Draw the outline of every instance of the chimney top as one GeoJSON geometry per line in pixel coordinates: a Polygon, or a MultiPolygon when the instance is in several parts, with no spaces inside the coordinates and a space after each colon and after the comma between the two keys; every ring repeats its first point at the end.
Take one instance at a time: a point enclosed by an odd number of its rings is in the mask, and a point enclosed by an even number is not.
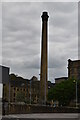
{"type": "Polygon", "coordinates": [[[48,16],[49,18],[48,14],[49,13],[45,11],[43,12],[41,18],[42,16],[42,21],[48,21],[48,16]]]}
{"type": "Polygon", "coordinates": [[[44,11],[43,14],[44,15],[48,15],[48,12],[44,11]]]}

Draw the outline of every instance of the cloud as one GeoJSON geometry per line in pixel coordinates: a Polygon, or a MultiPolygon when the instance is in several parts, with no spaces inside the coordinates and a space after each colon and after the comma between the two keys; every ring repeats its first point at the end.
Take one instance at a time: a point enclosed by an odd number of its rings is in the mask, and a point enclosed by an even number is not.
{"type": "Polygon", "coordinates": [[[10,3],[3,3],[3,14],[2,18],[3,22],[2,26],[3,26],[2,34],[3,40],[3,64],[11,67],[11,72],[21,75],[26,78],[30,78],[34,75],[35,75],[39,78],[40,69],[41,47],[41,28],[42,30],[41,15],[44,10],[45,10],[49,12],[48,33],[49,33],[48,40],[49,46],[48,44],[49,52],[49,56],[48,54],[49,60],[48,59],[49,67],[49,80],[54,80],[55,77],[63,76],[67,76],[67,62],[68,58],[75,59],[77,59],[78,40],[77,37],[77,21],[78,23],[77,14],[77,3],[69,3],[67,2],[63,3],[45,2],[47,3],[42,2],[38,3],[36,2],[32,3],[26,2],[19,3],[13,2],[15,3],[8,2],[10,3]]]}

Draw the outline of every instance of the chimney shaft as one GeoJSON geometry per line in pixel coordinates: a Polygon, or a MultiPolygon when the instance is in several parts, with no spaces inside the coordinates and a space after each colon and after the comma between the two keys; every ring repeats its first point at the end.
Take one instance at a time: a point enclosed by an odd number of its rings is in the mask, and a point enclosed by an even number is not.
{"type": "Polygon", "coordinates": [[[41,66],[40,81],[40,100],[41,104],[45,104],[47,101],[48,88],[47,77],[48,77],[47,74],[47,68],[48,64],[47,66],[48,61],[47,63],[47,59],[48,55],[47,57],[48,52],[47,47],[48,47],[47,42],[48,44],[47,39],[47,27],[48,17],[49,17],[47,12],[43,12],[42,17],[41,15],[42,19],[42,37],[41,52],[41,66]]]}

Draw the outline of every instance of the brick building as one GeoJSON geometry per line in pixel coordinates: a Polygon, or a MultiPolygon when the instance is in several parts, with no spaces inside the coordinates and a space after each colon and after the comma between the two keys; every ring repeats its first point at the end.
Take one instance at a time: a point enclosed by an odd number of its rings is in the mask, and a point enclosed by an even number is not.
{"type": "Polygon", "coordinates": [[[79,80],[80,78],[80,60],[75,60],[73,61],[69,59],[68,62],[68,78],[71,78],[79,80]]]}
{"type": "Polygon", "coordinates": [[[10,83],[9,84],[5,84],[4,87],[4,97],[5,101],[13,102],[17,102],[16,95],[17,97],[18,93],[21,93],[25,95],[25,99],[24,102],[25,100],[28,104],[30,101],[30,96],[31,98],[31,102],[33,103],[37,103],[38,102],[39,94],[39,83],[38,79],[34,76],[30,79],[32,80],[24,79],[22,77],[18,77],[13,74],[11,74],[10,77],[10,83]]]}
{"type": "MultiPolygon", "coordinates": [[[[29,104],[33,103],[31,104],[35,104],[39,103],[40,91],[40,81],[36,78],[38,77],[33,76],[29,81],[29,79],[25,79],[21,77],[19,77],[13,74],[10,75],[10,81],[9,79],[10,83],[9,84],[5,84],[4,87],[4,97],[5,101],[12,102],[10,103],[14,102],[17,102],[17,97],[18,93],[20,93],[24,94],[25,98],[26,99],[22,102],[26,101],[25,102],[29,104]]],[[[53,87],[54,84],[49,81],[48,82],[48,88],[49,90],[52,86],[53,87]]]]}
{"type": "Polygon", "coordinates": [[[55,83],[59,83],[68,79],[68,78],[72,79],[70,78],[79,80],[80,78],[80,60],[73,60],[69,59],[68,62],[68,77],[65,77],[55,78],[55,83]]]}

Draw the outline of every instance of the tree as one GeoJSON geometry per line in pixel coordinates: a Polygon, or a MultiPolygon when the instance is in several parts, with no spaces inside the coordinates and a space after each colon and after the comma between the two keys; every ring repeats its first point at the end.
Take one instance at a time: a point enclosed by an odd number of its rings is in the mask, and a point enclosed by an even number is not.
{"type": "MultiPolygon", "coordinates": [[[[49,90],[48,95],[48,100],[50,100],[59,101],[59,105],[63,105],[64,106],[69,105],[70,101],[74,99],[75,99],[76,90],[75,83],[74,84],[73,79],[69,79],[69,80],[61,82],[62,83],[57,84],[51,89],[49,90]]],[[[80,82],[78,82],[78,86],[80,83],[80,82]]],[[[78,92],[80,89],[80,88],[78,88],[78,92]]]]}

